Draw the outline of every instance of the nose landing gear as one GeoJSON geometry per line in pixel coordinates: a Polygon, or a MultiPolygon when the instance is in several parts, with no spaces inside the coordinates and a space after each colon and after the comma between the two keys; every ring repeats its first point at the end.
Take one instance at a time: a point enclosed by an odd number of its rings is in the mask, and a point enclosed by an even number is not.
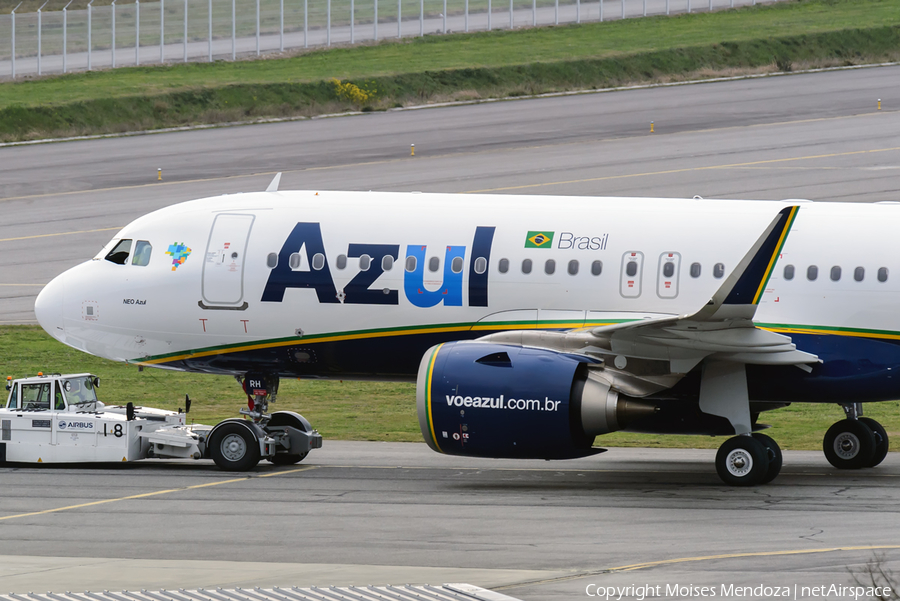
{"type": "Polygon", "coordinates": [[[246,408],[241,409],[239,413],[251,419],[232,418],[219,423],[209,433],[207,446],[210,455],[220,469],[231,471],[247,471],[256,466],[262,457],[277,465],[290,465],[303,460],[311,449],[322,447],[322,437],[302,415],[284,410],[268,414],[269,404],[276,401],[279,379],[277,375],[248,373],[243,378],[237,377],[247,395],[248,403],[246,408]]]}

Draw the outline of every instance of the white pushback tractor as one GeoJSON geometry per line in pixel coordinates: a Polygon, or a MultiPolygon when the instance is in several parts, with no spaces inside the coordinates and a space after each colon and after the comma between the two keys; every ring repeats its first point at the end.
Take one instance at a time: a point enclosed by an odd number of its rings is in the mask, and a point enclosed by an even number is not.
{"type": "Polygon", "coordinates": [[[269,415],[265,413],[270,396],[265,388],[254,390],[258,405],[242,412],[252,419],[226,419],[215,426],[188,424],[186,419],[191,400],[186,396],[185,410],[173,411],[127,405],[108,406],[97,399],[98,378],[90,373],[44,375],[7,381],[8,400],[0,410],[0,462],[49,463],[123,462],[148,458],[199,459],[209,456],[222,470],[245,471],[254,468],[263,457],[278,465],[293,464],[303,459],[312,448],[321,448],[322,438],[303,417],[293,412],[281,411],[269,415]]]}

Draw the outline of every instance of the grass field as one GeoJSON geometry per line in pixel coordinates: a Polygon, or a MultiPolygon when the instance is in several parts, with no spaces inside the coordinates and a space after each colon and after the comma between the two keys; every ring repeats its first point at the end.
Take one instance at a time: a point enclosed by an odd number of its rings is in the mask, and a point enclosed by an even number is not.
{"type": "Polygon", "coordinates": [[[268,117],[304,116],[355,109],[379,110],[411,103],[530,94],[575,89],[607,87],[636,82],[686,78],[812,65],[852,64],[900,58],[900,3],[895,0],[801,0],[718,12],[544,28],[407,39],[370,45],[308,52],[295,57],[270,60],[184,64],[103,71],[0,84],[0,140],[9,141],[53,136],[149,129],[194,123],[212,123],[268,117]],[[346,80],[373,93],[361,102],[339,96],[330,78],[346,80]]]}
{"type": "Polygon", "coordinates": [[[137,94],[159,94],[177,90],[236,84],[296,83],[313,82],[335,77],[352,80],[438,70],[500,67],[516,65],[575,61],[754,40],[762,40],[835,31],[900,25],[900,3],[895,0],[805,0],[716,12],[531,29],[405,39],[372,45],[312,51],[293,58],[153,66],[68,75],[0,85],[0,108],[12,105],[35,106],[137,94]]]}
{"type": "MultiPolygon", "coordinates": [[[[117,404],[129,402],[170,409],[182,408],[185,393],[193,399],[191,416],[196,422],[212,424],[236,414],[246,401],[237,383],[229,377],[145,369],[92,357],[58,343],[36,326],[0,326],[0,354],[4,376],[23,377],[40,371],[65,373],[90,372],[101,377],[99,396],[107,404],[117,404]]],[[[283,380],[280,386],[279,399],[274,409],[299,411],[328,439],[384,441],[421,441],[415,407],[415,388],[413,384],[298,380],[283,380]]],[[[821,439],[828,427],[844,415],[837,405],[795,405],[765,414],[760,421],[775,426],[770,432],[784,449],[821,449],[821,439]]],[[[693,436],[660,436],[624,433],[616,433],[596,438],[596,445],[615,446],[716,448],[725,439],[693,436]]],[[[866,414],[881,421],[891,437],[900,436],[900,401],[866,405],[866,414]]]]}

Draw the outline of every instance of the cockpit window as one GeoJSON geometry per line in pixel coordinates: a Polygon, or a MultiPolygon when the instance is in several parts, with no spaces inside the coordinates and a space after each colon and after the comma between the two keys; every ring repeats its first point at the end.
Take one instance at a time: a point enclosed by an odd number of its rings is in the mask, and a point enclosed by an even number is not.
{"type": "Polygon", "coordinates": [[[152,249],[152,245],[148,241],[142,240],[138,240],[135,245],[135,249],[132,260],[132,265],[145,266],[149,264],[152,249]]]}
{"type": "Polygon", "coordinates": [[[105,259],[116,264],[123,265],[126,263],[130,253],[132,243],[132,239],[123,239],[118,242],[110,252],[106,255],[105,259]]]}

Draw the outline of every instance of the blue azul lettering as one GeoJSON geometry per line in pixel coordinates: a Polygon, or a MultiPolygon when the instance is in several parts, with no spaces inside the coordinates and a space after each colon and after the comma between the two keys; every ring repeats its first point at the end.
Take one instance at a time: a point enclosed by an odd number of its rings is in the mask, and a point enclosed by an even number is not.
{"type": "Polygon", "coordinates": [[[472,253],[472,259],[469,266],[469,278],[468,285],[469,291],[468,302],[469,306],[488,307],[488,277],[492,242],[495,229],[494,227],[477,227],[473,242],[472,253]]]}
{"type": "Polygon", "coordinates": [[[427,289],[424,281],[427,245],[408,245],[407,250],[407,258],[415,257],[415,266],[413,270],[406,269],[404,276],[404,291],[407,298],[414,306],[426,308],[435,306],[443,302],[444,306],[462,306],[462,262],[465,256],[465,246],[447,246],[443,263],[443,279],[441,285],[435,290],[427,289]],[[460,258],[458,271],[453,271],[453,263],[456,258],[460,258]]]}
{"type": "Polygon", "coordinates": [[[383,262],[385,257],[390,256],[393,260],[397,259],[399,252],[399,245],[381,244],[350,244],[348,248],[348,257],[357,258],[367,254],[370,258],[370,264],[367,270],[361,271],[344,287],[345,297],[344,303],[357,304],[378,304],[395,305],[399,304],[399,295],[397,290],[385,289],[370,290],[369,288],[383,273],[383,262]]]}
{"type": "MultiPolygon", "coordinates": [[[[389,256],[392,263],[398,260],[400,244],[349,244],[347,256],[351,258],[369,257],[368,268],[359,271],[339,294],[331,274],[319,223],[296,223],[278,254],[276,266],[271,269],[261,298],[262,302],[282,302],[287,288],[314,288],[319,303],[371,304],[399,305],[399,291],[387,288],[372,288],[384,272],[385,260],[389,256]],[[298,269],[291,266],[291,256],[302,253],[301,262],[309,268],[298,269]]],[[[404,295],[413,306],[427,308],[442,304],[446,306],[463,306],[463,278],[467,246],[453,245],[445,247],[441,280],[438,284],[436,272],[433,280],[425,278],[427,245],[408,245],[406,259],[413,258],[415,263],[413,269],[405,269],[409,264],[404,264],[404,295]]],[[[468,306],[488,307],[488,274],[495,226],[478,226],[476,230],[472,246],[472,255],[468,267],[468,306]]]]}
{"type": "Polygon", "coordinates": [[[290,265],[290,257],[305,247],[307,263],[311,265],[314,256],[319,253],[326,256],[319,223],[297,223],[281,249],[276,267],[271,270],[261,300],[263,302],[282,302],[286,288],[315,288],[319,303],[340,303],[328,265],[327,256],[322,269],[305,271],[294,271],[290,265]]]}

